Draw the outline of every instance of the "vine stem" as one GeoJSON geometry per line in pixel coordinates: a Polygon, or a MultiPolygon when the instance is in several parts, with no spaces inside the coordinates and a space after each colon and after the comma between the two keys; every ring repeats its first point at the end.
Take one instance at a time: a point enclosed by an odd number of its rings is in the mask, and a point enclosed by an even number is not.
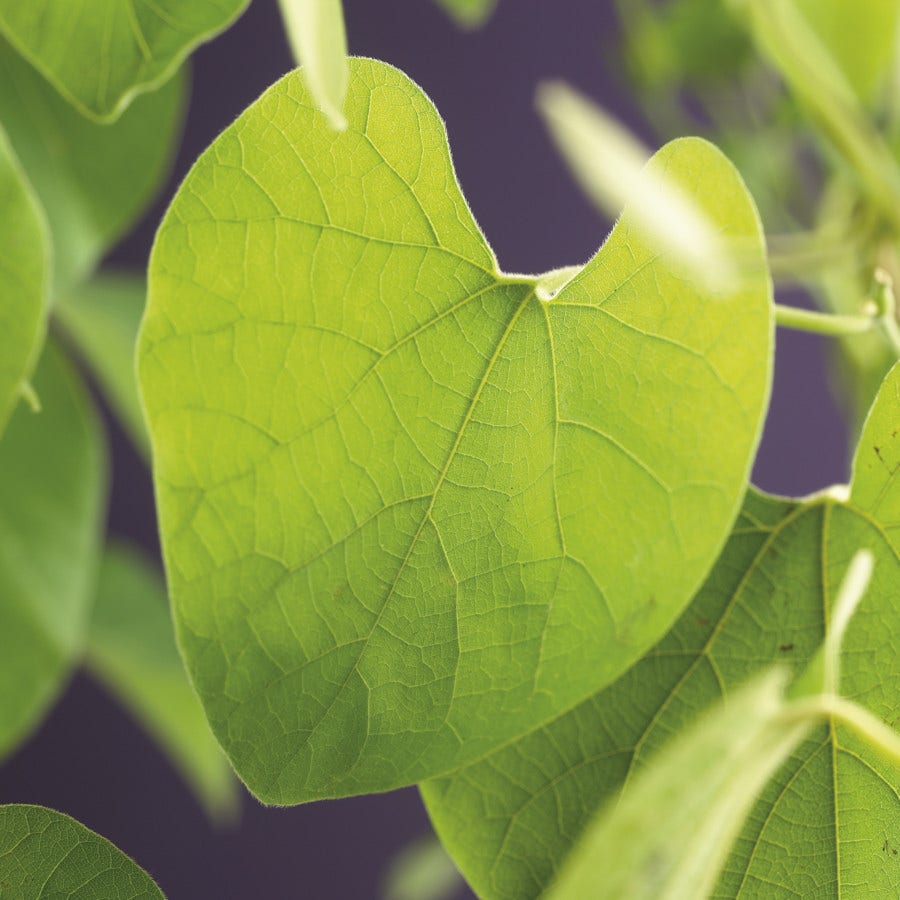
{"type": "Polygon", "coordinates": [[[775,303],[775,319],[778,326],[829,336],[846,336],[864,333],[880,328],[896,354],[900,357],[900,325],[897,320],[897,304],[890,275],[882,269],[877,269],[874,275],[872,291],[863,313],[849,315],[817,312],[775,303]]]}
{"type": "Polygon", "coordinates": [[[830,336],[843,336],[868,332],[877,327],[879,323],[875,316],[862,314],[858,315],[843,315],[819,312],[792,307],[775,303],[775,318],[778,326],[830,336]]]}

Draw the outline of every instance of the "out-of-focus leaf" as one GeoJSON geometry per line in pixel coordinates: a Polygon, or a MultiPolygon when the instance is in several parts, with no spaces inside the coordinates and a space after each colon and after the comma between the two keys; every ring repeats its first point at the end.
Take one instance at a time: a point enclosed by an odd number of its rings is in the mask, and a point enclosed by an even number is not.
{"type": "Polygon", "coordinates": [[[82,0],[73,3],[68,0],[0,0],[0,32],[61,94],[85,116],[107,122],[117,119],[138,94],[156,89],[173,76],[191,51],[230,26],[249,4],[248,0],[82,0]]]}
{"type": "Polygon", "coordinates": [[[149,441],[138,395],[134,362],[136,342],[146,294],[146,285],[144,279],[118,274],[103,274],[83,286],[69,290],[54,309],[56,317],[84,360],[113,410],[136,446],[149,461],[149,441]]]}
{"type": "Polygon", "coordinates": [[[313,98],[335,128],[342,131],[347,124],[343,111],[349,75],[346,35],[343,15],[342,0],[279,0],[288,37],[296,60],[303,68],[303,74],[313,98]]]}
{"type": "Polygon", "coordinates": [[[49,235],[39,204],[1,126],[0,128],[0,438],[37,361],[45,335],[51,268],[49,235]]]}
{"type": "Polygon", "coordinates": [[[88,121],[57,95],[51,86],[0,37],[0,119],[45,211],[52,231],[56,284],[69,285],[87,276],[101,257],[126,232],[159,189],[168,171],[180,131],[186,80],[180,76],[152,94],[142,98],[112,127],[88,121]]]}
{"type": "Polygon", "coordinates": [[[0,758],[9,753],[40,721],[82,653],[99,550],[101,525],[105,494],[103,441],[93,408],[75,373],[51,343],[47,345],[33,382],[43,408],[38,414],[20,404],[0,442],[0,758]]]}
{"type": "Polygon", "coordinates": [[[898,0],[867,0],[859,4],[847,0],[793,0],[859,97],[865,102],[872,101],[889,76],[897,56],[900,7],[898,0]]]}
{"type": "Polygon", "coordinates": [[[473,28],[482,25],[491,15],[498,0],[436,0],[436,2],[448,12],[458,24],[464,27],[473,28]]]}
{"type": "Polygon", "coordinates": [[[666,0],[662,3],[645,0],[618,0],[619,13],[624,25],[626,58],[632,76],[643,89],[664,90],[674,83],[680,86],[702,86],[709,83],[718,84],[728,79],[735,79],[752,55],[752,44],[724,0],[666,0]]]}
{"type": "Polygon", "coordinates": [[[846,75],[819,36],[792,0],[732,0],[733,4],[744,16],[760,50],[776,68],[797,98],[805,107],[820,131],[849,164],[850,170],[873,204],[895,225],[900,226],[900,168],[888,146],[869,118],[846,75]]]}
{"type": "Polygon", "coordinates": [[[403,849],[392,861],[386,875],[383,893],[384,900],[443,900],[454,895],[463,885],[462,877],[440,842],[432,836],[416,841],[403,849]]]}
{"type": "Polygon", "coordinates": [[[74,900],[164,900],[163,894],[147,873],[108,841],[66,815],[43,807],[20,805],[0,806],[0,895],[15,900],[53,900],[60,898],[74,900]]]}
{"type": "Polygon", "coordinates": [[[109,689],[162,747],[196,793],[213,818],[233,815],[237,807],[237,783],[207,724],[197,697],[189,683],[177,649],[167,607],[165,588],[161,577],[137,550],[118,544],[108,546],[101,564],[96,598],[88,638],[86,664],[93,675],[109,689]]]}

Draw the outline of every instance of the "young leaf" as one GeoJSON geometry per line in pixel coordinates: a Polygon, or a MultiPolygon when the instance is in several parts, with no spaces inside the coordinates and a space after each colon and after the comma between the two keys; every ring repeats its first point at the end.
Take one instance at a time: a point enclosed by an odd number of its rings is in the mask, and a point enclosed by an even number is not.
{"type": "MultiPolygon", "coordinates": [[[[900,487],[894,478],[898,449],[897,411],[900,365],[890,374],[872,411],[856,459],[851,497],[846,503],[824,495],[799,504],[750,493],[727,546],[702,590],[665,639],[615,684],[556,721],[450,777],[425,784],[423,792],[436,829],[468,880],[484,898],[528,898],[540,895],[579,838],[598,805],[615,795],[663,741],[767,664],[784,660],[804,669],[823,643],[836,591],[858,547],[870,548],[875,558],[872,582],[844,637],[841,689],[886,722],[896,723],[900,664],[892,631],[900,585],[900,542],[898,538],[900,487]]],[[[732,854],[716,896],[757,897],[761,885],[775,893],[815,896],[865,882],[873,896],[896,896],[900,874],[884,838],[900,832],[900,771],[842,726],[818,728],[763,793],[732,854]]]]}
{"type": "Polygon", "coordinates": [[[148,874],[108,841],[66,815],[43,807],[23,805],[0,806],[0,887],[4,896],[22,900],[64,897],[79,900],[94,898],[127,898],[131,900],[164,900],[163,894],[148,874]]]}
{"type": "Polygon", "coordinates": [[[812,720],[804,720],[786,726],[781,715],[786,706],[783,690],[786,680],[785,671],[774,668],[704,714],[698,721],[677,735],[639,776],[618,802],[609,802],[587,828],[545,896],[549,900],[621,900],[678,900],[708,897],[715,885],[733,843],[760,791],[811,730],[812,720]]]}
{"type": "Polygon", "coordinates": [[[44,340],[51,272],[49,237],[41,209],[1,126],[0,128],[0,438],[32,372],[44,340]]]}
{"type": "Polygon", "coordinates": [[[109,689],[162,746],[214,818],[234,814],[237,804],[236,784],[229,767],[210,731],[196,696],[189,684],[175,644],[162,579],[137,551],[124,545],[114,544],[108,546],[101,564],[96,599],[88,638],[86,664],[90,672],[109,689]]]}
{"type": "Polygon", "coordinates": [[[110,405],[136,446],[149,461],[149,441],[138,394],[134,365],[135,346],[146,295],[146,285],[143,279],[125,275],[107,273],[65,294],[54,310],[55,317],[86,363],[110,405]]]}
{"type": "Polygon", "coordinates": [[[311,93],[336,130],[342,130],[347,125],[343,110],[349,74],[346,35],[343,13],[342,0],[279,0],[289,40],[296,60],[301,67],[311,93]]]}
{"type": "Polygon", "coordinates": [[[250,0],[130,0],[124,3],[107,0],[85,0],[75,5],[57,0],[0,0],[0,32],[52,85],[71,104],[85,116],[103,122],[115,121],[138,94],[154,90],[170,79],[193,50],[229,27],[246,8],[250,0]]]}
{"type": "Polygon", "coordinates": [[[0,443],[0,759],[7,754],[35,727],[81,655],[90,602],[94,569],[99,553],[100,528],[105,488],[102,435],[83,387],[52,343],[45,350],[33,384],[43,407],[39,415],[20,405],[0,443]]]}
{"type": "Polygon", "coordinates": [[[79,281],[89,274],[103,254],[125,233],[160,187],[167,173],[180,130],[185,91],[185,78],[177,77],[160,90],[139,100],[114,126],[102,126],[85,119],[58,96],[51,86],[0,37],[0,119],[47,215],[53,237],[56,284],[68,285],[79,281]]]}
{"type": "Polygon", "coordinates": [[[459,766],[566,710],[623,671],[665,631],[708,572],[739,506],[769,390],[771,307],[758,219],[738,174],[714,147],[696,139],[674,142],[650,164],[692,193],[721,231],[754,247],[760,273],[733,292],[716,294],[685,276],[679,262],[654,250],[628,210],[599,254],[548,303],[536,297],[537,278],[502,275],[457,186],[442,124],[426,97],[401,73],[375,61],[353,60],[344,133],[331,130],[296,72],[275,85],[214,143],[189,174],[158,234],[151,261],[148,308],[139,343],[139,377],[152,438],[163,544],[181,647],[215,732],[250,790],[269,802],[288,803],[395,787],[459,766]]]}
{"type": "Polygon", "coordinates": [[[496,5],[497,0],[436,0],[456,21],[459,25],[469,28],[475,28],[481,26],[491,15],[496,5]]]}

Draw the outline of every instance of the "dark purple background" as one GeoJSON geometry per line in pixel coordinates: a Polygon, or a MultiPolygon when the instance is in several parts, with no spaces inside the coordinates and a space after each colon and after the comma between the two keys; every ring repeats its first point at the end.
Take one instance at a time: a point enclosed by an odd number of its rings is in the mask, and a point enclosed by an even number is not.
{"type": "MultiPolygon", "coordinates": [[[[114,841],[154,875],[169,898],[376,898],[386,861],[410,839],[428,830],[428,823],[415,790],[288,809],[264,809],[247,796],[239,826],[215,832],[158,751],[98,689],[79,675],[38,734],[0,770],[0,802],[36,802],[65,811],[114,841]]],[[[586,260],[600,244],[610,226],[589,206],[567,175],[533,110],[534,88],[541,79],[563,77],[592,95],[657,145],[615,69],[616,20],[609,0],[501,0],[497,14],[484,31],[461,34],[429,0],[345,0],[351,52],[383,59],[405,70],[431,95],[447,122],[458,174],[469,202],[506,271],[536,272],[586,260]]],[[[257,0],[234,29],[195,55],[193,98],[181,154],[166,195],[134,236],[113,255],[114,264],[142,267],[165,203],[193,160],[236,115],[291,66],[274,0],[257,0]]],[[[816,338],[780,332],[773,405],[755,476],[756,483],[771,491],[801,494],[847,478],[842,424],[825,386],[824,345],[816,338]]],[[[148,475],[116,430],[111,528],[156,550],[156,530],[148,475]]]]}

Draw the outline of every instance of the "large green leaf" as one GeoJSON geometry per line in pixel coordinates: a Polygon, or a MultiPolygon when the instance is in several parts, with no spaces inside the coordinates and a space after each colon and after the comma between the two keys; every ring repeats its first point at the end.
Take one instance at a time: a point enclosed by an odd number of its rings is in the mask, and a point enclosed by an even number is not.
{"type": "Polygon", "coordinates": [[[1,126],[0,128],[0,436],[3,431],[37,360],[45,333],[50,277],[50,254],[49,237],[42,212],[1,126]]]}
{"type": "Polygon", "coordinates": [[[169,79],[194,48],[226,29],[246,8],[250,0],[83,0],[74,4],[57,0],[0,0],[0,32],[71,104],[88,117],[107,122],[117,119],[137,94],[156,89],[169,79]]]}
{"type": "Polygon", "coordinates": [[[196,792],[212,816],[217,817],[233,813],[237,804],[236,781],[207,724],[198,700],[188,681],[175,644],[173,631],[167,611],[165,588],[162,579],[137,551],[124,545],[112,544],[107,549],[101,564],[96,598],[90,628],[86,661],[87,667],[126,707],[161,745],[196,792]]]}
{"type": "MultiPolygon", "coordinates": [[[[897,651],[897,598],[900,592],[900,483],[896,479],[900,457],[900,369],[897,365],[883,387],[860,444],[850,499],[842,503],[827,494],[800,504],[750,493],[725,551],[696,599],[660,644],[612,686],[549,725],[452,776],[425,784],[423,792],[438,833],[475,889],[487,899],[536,897],[546,886],[600,803],[615,795],[663,741],[765,665],[781,659],[804,667],[822,642],[837,585],[857,548],[868,547],[877,557],[873,580],[845,638],[841,691],[893,724],[900,708],[900,655],[897,651]]],[[[896,896],[900,883],[891,836],[900,833],[900,771],[882,761],[843,728],[819,728],[766,789],[743,832],[716,893],[716,897],[831,897],[864,883],[872,896],[896,896]]]]}
{"type": "Polygon", "coordinates": [[[65,897],[69,900],[113,900],[163,900],[163,895],[151,878],[128,857],[108,841],[66,815],[43,807],[23,805],[0,806],[0,893],[16,900],[42,900],[65,897]]]}
{"type": "Polygon", "coordinates": [[[20,405],[0,443],[0,687],[0,758],[5,755],[36,726],[80,656],[88,618],[99,539],[105,487],[102,437],[93,409],[75,374],[53,346],[48,344],[33,383],[44,408],[38,414],[20,405]]]}
{"type": "Polygon", "coordinates": [[[134,363],[135,347],[146,294],[146,285],[144,279],[126,275],[106,273],[65,294],[54,310],[55,316],[85,362],[113,410],[136,446],[149,460],[149,441],[138,394],[134,363]]]}
{"type": "Polygon", "coordinates": [[[0,120],[47,214],[54,241],[55,272],[57,283],[67,284],[85,277],[108,248],[125,233],[161,186],[171,161],[180,129],[185,90],[184,78],[175,78],[162,89],[139,100],[114,126],[103,126],[85,119],[60,97],[33,68],[0,37],[0,120]]]}
{"type": "Polygon", "coordinates": [[[163,543],[181,647],[215,732],[250,789],[267,801],[285,803],[399,786],[464,764],[569,708],[621,673],[665,631],[707,574],[738,510],[768,393],[772,311],[756,212],[736,172],[714,147],[696,139],[672,143],[650,163],[689,193],[725,236],[742,242],[758,271],[742,288],[713,294],[686,276],[678,261],[652,248],[627,210],[601,252],[550,301],[533,277],[502,275],[457,186],[441,121],[427,99],[401,72],[372,61],[354,60],[347,102],[348,130],[332,132],[296,73],[270,88],[197,162],[161,226],[151,261],[148,309],[139,344],[139,374],[152,438],[163,543]]]}

